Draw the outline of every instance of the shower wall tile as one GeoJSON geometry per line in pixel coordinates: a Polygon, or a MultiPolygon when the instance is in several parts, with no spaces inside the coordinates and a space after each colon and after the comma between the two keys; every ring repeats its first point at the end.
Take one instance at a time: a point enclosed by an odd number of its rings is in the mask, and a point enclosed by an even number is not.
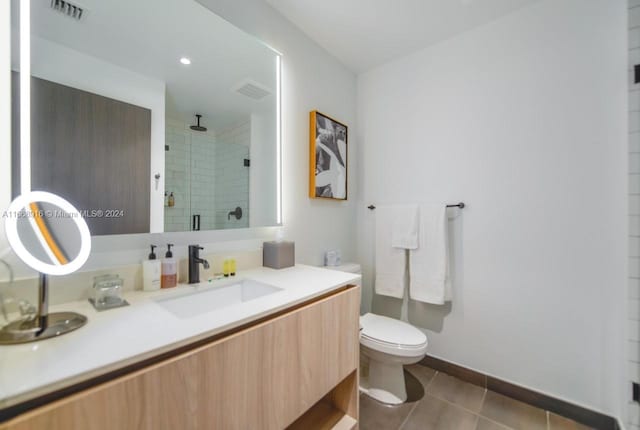
{"type": "Polygon", "coordinates": [[[640,257],[630,257],[629,260],[629,277],[632,279],[640,278],[640,257]]]}
{"type": "Polygon", "coordinates": [[[628,183],[629,188],[628,190],[630,195],[635,195],[640,194],[640,174],[629,174],[629,185],[628,183]]]}
{"type": "Polygon", "coordinates": [[[629,197],[629,214],[632,215],[640,215],[640,195],[636,195],[630,194],[629,197]]]}
{"type": "Polygon", "coordinates": [[[628,297],[632,299],[640,299],[640,278],[631,278],[629,279],[628,288],[628,297]]]}
{"type": "Polygon", "coordinates": [[[640,27],[637,28],[631,29],[630,28],[628,39],[628,45],[630,49],[640,47],[640,27]]]}
{"type": "Polygon", "coordinates": [[[637,174],[640,173],[640,154],[638,153],[630,153],[629,156],[629,173],[633,173],[637,174]]]}
{"type": "Polygon", "coordinates": [[[628,105],[629,103],[629,111],[640,111],[640,90],[629,91],[628,105]]]}
{"type": "Polygon", "coordinates": [[[636,321],[632,320],[628,320],[628,340],[640,342],[640,324],[636,321]]]}
{"type": "Polygon", "coordinates": [[[636,215],[630,215],[629,218],[629,235],[632,236],[640,236],[640,216],[636,215]]]}
{"type": "Polygon", "coordinates": [[[636,237],[629,237],[628,241],[629,245],[629,256],[632,257],[640,257],[640,238],[636,237]]]}
{"type": "Polygon", "coordinates": [[[183,231],[189,228],[188,220],[190,204],[189,185],[189,148],[184,127],[178,123],[167,121],[166,126],[166,143],[169,147],[169,151],[165,153],[165,189],[169,195],[173,191],[175,202],[175,207],[167,207],[165,204],[165,231],[183,231]]]}
{"type": "Polygon", "coordinates": [[[629,29],[632,30],[636,28],[636,27],[640,27],[640,7],[635,6],[631,6],[629,10],[628,18],[629,22],[629,29]]]}
{"type": "Polygon", "coordinates": [[[215,215],[217,228],[245,228],[249,226],[249,181],[250,167],[244,167],[244,159],[249,159],[250,137],[250,121],[248,120],[233,126],[218,133],[218,144],[216,148],[216,206],[217,210],[215,215]],[[238,220],[232,216],[230,220],[227,213],[234,211],[237,206],[243,210],[242,218],[238,220]]]}
{"type": "Polygon", "coordinates": [[[629,153],[639,153],[640,151],[640,132],[634,132],[629,134],[629,153]]]}
{"type": "MultiPolygon", "coordinates": [[[[633,75],[634,65],[640,64],[640,0],[628,0],[628,23],[629,61],[628,68],[629,90],[628,106],[629,114],[629,137],[628,141],[629,161],[629,180],[628,184],[629,200],[629,256],[628,305],[628,332],[627,336],[629,348],[628,353],[627,373],[629,381],[640,382],[640,320],[640,85],[633,82],[633,75]]],[[[628,428],[640,429],[640,406],[630,403],[627,408],[628,412],[626,422],[628,428]]]]}
{"type": "Polygon", "coordinates": [[[640,300],[634,299],[629,299],[628,304],[628,315],[630,320],[634,320],[640,322],[640,300]]]}
{"type": "Polygon", "coordinates": [[[639,115],[635,115],[631,114],[629,118],[629,131],[630,133],[634,133],[640,131],[640,117],[639,115]]]}
{"type": "Polygon", "coordinates": [[[629,360],[636,363],[640,363],[640,349],[637,347],[640,345],[638,342],[634,342],[630,341],[628,345],[629,352],[628,356],[629,360]]]}

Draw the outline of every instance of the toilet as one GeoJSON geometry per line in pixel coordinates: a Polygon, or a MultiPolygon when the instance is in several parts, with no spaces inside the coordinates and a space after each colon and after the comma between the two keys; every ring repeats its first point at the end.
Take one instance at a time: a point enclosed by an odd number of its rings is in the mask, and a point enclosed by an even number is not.
{"type": "MultiPolygon", "coordinates": [[[[386,404],[400,404],[406,401],[407,395],[403,370],[403,366],[416,363],[425,357],[428,342],[425,333],[408,323],[392,318],[371,313],[366,313],[360,317],[360,349],[361,355],[360,390],[371,397],[386,404]]],[[[338,266],[329,266],[325,268],[353,273],[361,273],[361,268],[359,264],[349,263],[338,266]]]]}

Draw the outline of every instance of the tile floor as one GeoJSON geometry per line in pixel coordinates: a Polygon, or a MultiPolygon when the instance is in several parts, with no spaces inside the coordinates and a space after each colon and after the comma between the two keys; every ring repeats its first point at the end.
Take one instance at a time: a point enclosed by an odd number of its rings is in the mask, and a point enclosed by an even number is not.
{"type": "Polygon", "coordinates": [[[425,366],[417,364],[405,367],[405,378],[407,383],[408,401],[398,406],[384,405],[364,395],[360,395],[360,430],[510,430],[581,430],[590,428],[573,421],[468,383],[425,366]]]}

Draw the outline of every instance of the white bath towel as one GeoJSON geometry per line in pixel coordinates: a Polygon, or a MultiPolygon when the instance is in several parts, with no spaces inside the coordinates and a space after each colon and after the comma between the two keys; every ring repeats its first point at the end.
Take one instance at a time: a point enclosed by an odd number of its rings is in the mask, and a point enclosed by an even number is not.
{"type": "Polygon", "coordinates": [[[414,249],[418,248],[419,213],[419,209],[417,205],[409,205],[405,206],[393,206],[392,242],[391,245],[395,248],[414,249]]]}
{"type": "Polygon", "coordinates": [[[451,281],[449,271],[448,234],[448,223],[446,209],[446,203],[435,205],[421,206],[419,220],[419,248],[410,251],[409,270],[410,285],[409,290],[411,299],[433,304],[443,304],[451,299],[451,281]]]}
{"type": "Polygon", "coordinates": [[[396,207],[384,206],[376,208],[375,249],[375,268],[376,272],[375,283],[375,290],[377,294],[398,298],[402,298],[404,294],[406,280],[406,250],[392,247],[392,234],[394,217],[397,213],[396,207]]]}

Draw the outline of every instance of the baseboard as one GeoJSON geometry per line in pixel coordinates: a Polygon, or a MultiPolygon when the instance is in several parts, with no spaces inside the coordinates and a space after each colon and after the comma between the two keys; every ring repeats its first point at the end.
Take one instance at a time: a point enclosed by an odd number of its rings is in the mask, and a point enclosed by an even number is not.
{"type": "Polygon", "coordinates": [[[470,383],[493,391],[542,409],[546,410],[599,430],[617,430],[621,428],[616,419],[605,414],[552,397],[538,392],[482,373],[471,369],[430,356],[426,356],[421,362],[422,364],[470,383]]]}

